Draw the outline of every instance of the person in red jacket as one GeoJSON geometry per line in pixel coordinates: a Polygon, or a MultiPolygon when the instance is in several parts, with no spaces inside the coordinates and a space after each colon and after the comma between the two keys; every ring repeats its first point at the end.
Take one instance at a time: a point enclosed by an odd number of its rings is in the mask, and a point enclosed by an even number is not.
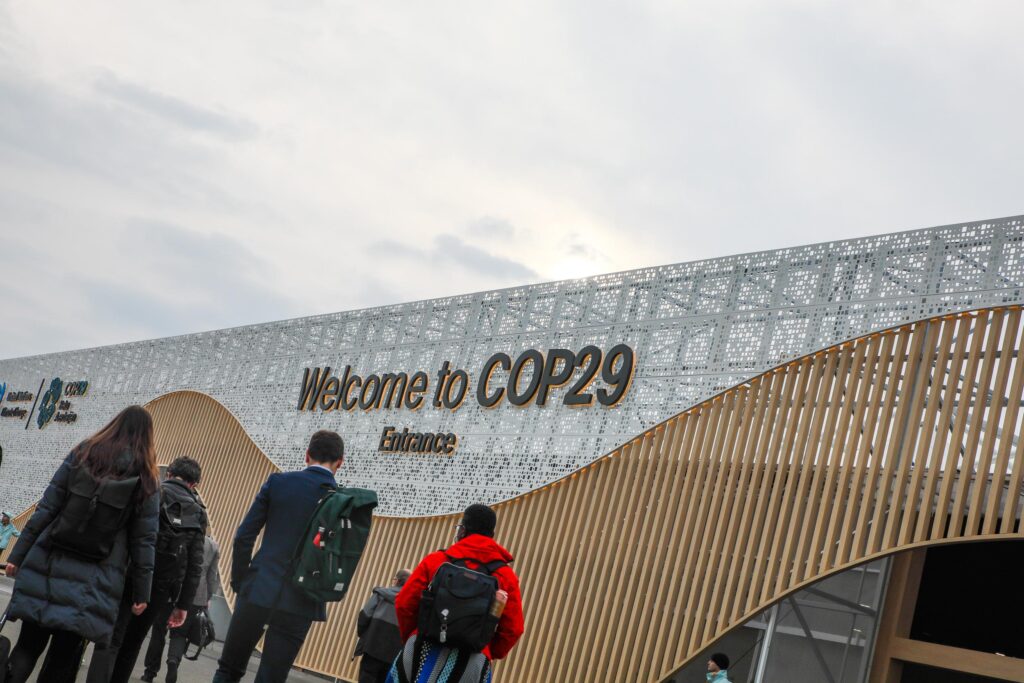
{"type": "MultiPolygon", "coordinates": [[[[468,569],[476,569],[485,564],[496,561],[511,563],[514,557],[493,539],[496,523],[496,514],[489,506],[474,503],[465,510],[461,521],[456,527],[456,542],[448,548],[428,554],[416,568],[395,601],[399,629],[403,642],[415,633],[421,596],[440,566],[451,559],[465,559],[468,569]]],[[[507,563],[493,572],[500,589],[508,593],[507,603],[501,615],[495,634],[482,653],[489,659],[496,660],[505,658],[524,632],[524,618],[518,577],[507,563]]]]}

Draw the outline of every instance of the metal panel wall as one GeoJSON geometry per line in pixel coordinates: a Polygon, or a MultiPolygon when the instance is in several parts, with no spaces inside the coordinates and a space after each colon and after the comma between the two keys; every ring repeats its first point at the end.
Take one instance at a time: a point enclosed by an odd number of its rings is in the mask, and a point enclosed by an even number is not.
{"type": "MultiPolygon", "coordinates": [[[[520,645],[497,668],[498,681],[659,681],[724,634],[786,595],[825,576],[902,549],[985,538],[1024,538],[1020,526],[1024,441],[1018,439],[1024,381],[1021,309],[1013,307],[940,317],[863,337],[795,360],[729,390],[638,435],[613,452],[565,478],[498,505],[498,539],[514,553],[523,588],[528,630],[520,645]]],[[[203,493],[211,509],[216,535],[224,547],[221,570],[230,567],[230,538],[249,501],[272,466],[225,408],[207,396],[181,391],[152,401],[161,460],[187,453],[204,466],[203,493]]],[[[348,601],[332,608],[330,622],[314,629],[298,664],[354,681],[357,666],[350,662],[357,611],[373,585],[385,583],[397,567],[412,567],[426,552],[448,544],[458,515],[414,518],[379,517],[348,601]]]]}
{"type": "Polygon", "coordinates": [[[43,429],[8,418],[0,419],[0,440],[6,453],[0,476],[0,498],[16,512],[35,501],[67,450],[123,407],[178,390],[196,390],[212,396],[229,409],[264,453],[281,469],[298,468],[307,436],[318,427],[338,429],[346,438],[352,466],[347,483],[377,488],[387,514],[414,515],[456,511],[471,501],[503,501],[567,475],[676,413],[788,360],[876,330],[955,311],[1024,301],[1024,219],[1014,217],[650,268],[571,281],[549,283],[86,350],[0,361],[0,381],[13,390],[35,391],[43,379],[90,380],[89,394],[73,402],[80,418],[74,425],[52,424],[43,429]],[[515,357],[525,349],[607,347],[620,342],[631,344],[637,355],[637,373],[626,400],[613,409],[515,408],[506,403],[490,411],[468,401],[456,412],[440,409],[298,413],[295,409],[303,367],[352,364],[360,373],[436,370],[445,359],[475,374],[489,355],[500,350],[515,357]],[[377,444],[385,424],[425,432],[453,432],[460,436],[460,448],[450,458],[377,453],[377,444]]]}

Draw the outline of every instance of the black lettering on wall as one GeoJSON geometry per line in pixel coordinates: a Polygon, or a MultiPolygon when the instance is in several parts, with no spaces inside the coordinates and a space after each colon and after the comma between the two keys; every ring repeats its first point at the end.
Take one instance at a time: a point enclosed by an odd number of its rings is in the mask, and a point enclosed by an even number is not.
{"type": "Polygon", "coordinates": [[[426,373],[422,371],[417,371],[412,377],[408,392],[405,398],[405,407],[410,410],[416,410],[420,408],[424,400],[423,394],[426,392],[428,384],[428,377],[426,373]]]}
{"type": "MultiPolygon", "coordinates": [[[[521,407],[533,402],[539,406],[546,406],[554,392],[568,385],[561,402],[569,407],[592,406],[596,397],[601,405],[612,407],[618,404],[628,392],[636,369],[635,352],[626,344],[616,344],[606,355],[596,345],[587,345],[575,354],[566,348],[524,350],[514,360],[505,352],[494,353],[484,363],[474,391],[478,405],[484,408],[497,407],[506,397],[513,406],[521,407]],[[602,382],[594,391],[590,387],[598,378],[602,382]]],[[[338,376],[332,375],[330,366],[304,369],[297,406],[298,410],[353,410],[400,409],[417,410],[425,403],[429,390],[429,376],[426,371],[371,374],[363,378],[347,364],[338,376]]],[[[437,372],[437,388],[430,394],[433,407],[457,411],[474,388],[469,370],[453,367],[451,360],[444,360],[437,372]]],[[[87,389],[88,382],[77,382],[71,394],[77,395],[87,389]]],[[[61,405],[60,410],[67,410],[71,405],[61,405]]]]}
{"type": "Polygon", "coordinates": [[[446,384],[442,399],[444,407],[453,411],[459,408],[467,395],[469,386],[469,377],[467,372],[462,369],[457,369],[446,384]]]}
{"type": "Polygon", "coordinates": [[[364,410],[372,409],[379,397],[381,383],[379,376],[372,374],[365,379],[360,395],[359,402],[359,407],[364,410]]]}
{"type": "Polygon", "coordinates": [[[587,345],[577,353],[575,359],[575,366],[583,369],[583,373],[563,399],[563,404],[571,406],[588,406],[593,403],[594,395],[585,391],[592,382],[600,366],[601,356],[601,350],[595,346],[587,345]]]}
{"type": "Polygon", "coordinates": [[[624,344],[615,345],[606,355],[602,368],[602,379],[608,385],[614,387],[612,392],[600,387],[596,392],[598,401],[604,406],[612,407],[622,400],[628,390],[632,380],[635,364],[634,349],[624,344]]]}
{"type": "Polygon", "coordinates": [[[445,386],[450,370],[450,361],[445,360],[443,363],[441,368],[437,374],[437,387],[434,394],[432,403],[434,407],[441,407],[442,405],[441,396],[445,386]]]}
{"type": "Polygon", "coordinates": [[[524,406],[532,400],[539,389],[544,362],[544,358],[540,351],[533,349],[528,349],[518,357],[512,367],[507,388],[509,401],[514,406],[524,406]],[[519,388],[524,371],[529,363],[532,372],[529,382],[524,391],[520,392],[519,388]]]}
{"type": "Polygon", "coordinates": [[[381,376],[381,386],[378,400],[375,407],[396,408],[401,408],[409,381],[408,375],[405,372],[396,374],[392,373],[386,373],[381,376]],[[393,407],[393,399],[397,393],[398,399],[393,407]],[[385,399],[385,390],[387,394],[385,399]]]}
{"type": "Polygon", "coordinates": [[[340,386],[340,382],[336,376],[330,376],[324,385],[320,397],[319,406],[322,411],[326,412],[336,408],[340,386]]]}
{"type": "Polygon", "coordinates": [[[343,374],[341,385],[342,385],[340,400],[340,408],[346,411],[351,411],[356,407],[358,399],[358,393],[355,397],[351,395],[352,389],[358,389],[362,382],[361,378],[351,372],[351,366],[347,365],[343,374]]]}
{"type": "Polygon", "coordinates": [[[507,373],[511,368],[512,362],[508,354],[500,352],[493,355],[484,363],[479,381],[477,385],[476,394],[478,404],[486,408],[494,407],[501,401],[505,394],[505,388],[497,387],[493,393],[488,394],[490,380],[495,370],[499,367],[507,373]]]}
{"type": "Polygon", "coordinates": [[[575,370],[575,354],[567,349],[557,348],[548,351],[536,400],[537,405],[546,405],[548,395],[550,390],[561,386],[568,382],[575,370]]]}
{"type": "Polygon", "coordinates": [[[330,365],[323,370],[317,366],[314,371],[307,367],[304,372],[302,383],[300,387],[300,395],[297,410],[311,410],[315,407],[321,391],[329,373],[330,375],[330,365]]]}

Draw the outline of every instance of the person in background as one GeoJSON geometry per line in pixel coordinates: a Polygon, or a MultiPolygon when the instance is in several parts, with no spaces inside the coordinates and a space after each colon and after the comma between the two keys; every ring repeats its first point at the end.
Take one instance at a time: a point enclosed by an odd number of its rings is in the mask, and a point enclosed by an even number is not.
{"type": "MultiPolygon", "coordinates": [[[[122,411],[104,428],[78,445],[58,468],[9,557],[5,574],[17,578],[7,616],[22,620],[21,631],[8,663],[7,683],[27,682],[41,653],[49,646],[49,651],[37,680],[49,683],[71,683],[76,679],[85,640],[106,644],[111,639],[125,587],[126,574],[131,576],[129,599],[133,611],[140,614],[149,603],[159,514],[159,477],[155,460],[152,417],[142,406],[132,406],[122,411]],[[109,538],[109,554],[97,560],[57,545],[52,537],[61,530],[60,516],[71,497],[71,483],[116,482],[132,491],[123,525],[109,538]]],[[[79,534],[91,540],[88,525],[79,534]]]]}
{"type": "MultiPolygon", "coordinates": [[[[178,669],[188,645],[188,635],[199,613],[209,608],[211,597],[221,592],[221,585],[218,564],[220,555],[219,546],[211,535],[207,535],[204,544],[202,575],[193,600],[193,606],[189,611],[185,622],[181,627],[171,630],[167,656],[166,683],[176,683],[178,669]]],[[[150,641],[145,660],[145,671],[141,679],[147,683],[152,683],[159,672],[167,628],[160,629],[161,624],[157,622],[153,627],[150,641]]]]}
{"type": "Polygon", "coordinates": [[[401,650],[402,646],[395,609],[395,599],[411,574],[408,569],[399,569],[394,576],[391,586],[373,588],[372,593],[358,615],[357,628],[358,639],[354,656],[362,656],[360,667],[359,683],[384,683],[392,662],[401,650]]]}
{"type": "Polygon", "coordinates": [[[263,650],[255,680],[259,683],[284,683],[314,621],[327,621],[326,603],[313,600],[292,585],[289,575],[297,544],[325,491],[337,486],[336,475],[344,460],[344,444],[340,435],[326,429],[312,434],[305,456],[306,468],[301,471],[271,474],[261,488],[235,534],[230,584],[238,595],[213,683],[235,683],[245,674],[253,650],[266,629],[263,650]],[[253,557],[253,550],[262,530],[263,536],[259,551],[253,557]]]}
{"type": "Polygon", "coordinates": [[[707,673],[706,678],[709,683],[730,683],[727,670],[730,663],[729,657],[723,653],[713,653],[710,658],[707,665],[707,673]]]}
{"type": "Polygon", "coordinates": [[[12,537],[20,537],[21,533],[13,523],[9,514],[5,512],[0,513],[0,551],[6,549],[12,537]]]}

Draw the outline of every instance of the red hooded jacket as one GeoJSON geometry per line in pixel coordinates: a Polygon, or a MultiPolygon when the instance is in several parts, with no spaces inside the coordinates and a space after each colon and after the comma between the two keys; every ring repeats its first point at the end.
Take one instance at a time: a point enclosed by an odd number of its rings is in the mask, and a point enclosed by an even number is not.
{"type": "MultiPolygon", "coordinates": [[[[510,553],[491,538],[477,534],[471,534],[444,550],[431,553],[422,560],[404,585],[395,602],[400,633],[403,641],[416,632],[418,611],[422,592],[427,588],[435,573],[450,558],[468,560],[466,566],[472,570],[483,564],[499,560],[509,563],[514,559],[510,553]]],[[[508,593],[508,601],[499,621],[494,637],[483,651],[484,655],[492,659],[503,659],[516,643],[524,631],[524,623],[519,581],[511,566],[504,566],[493,573],[501,589],[508,593]]]]}

